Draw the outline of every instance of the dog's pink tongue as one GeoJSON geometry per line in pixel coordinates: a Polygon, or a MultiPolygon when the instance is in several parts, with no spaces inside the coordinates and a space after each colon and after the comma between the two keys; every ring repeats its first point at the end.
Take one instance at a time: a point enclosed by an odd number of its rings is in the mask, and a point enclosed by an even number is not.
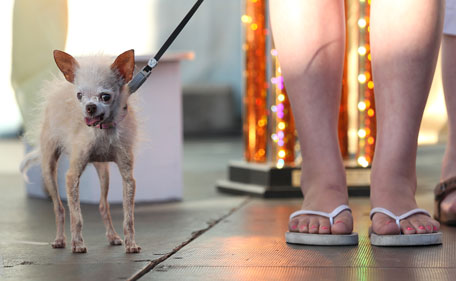
{"type": "Polygon", "coordinates": [[[95,123],[100,121],[100,116],[94,118],[90,118],[86,117],[85,120],[87,125],[90,126],[94,125],[95,123]]]}

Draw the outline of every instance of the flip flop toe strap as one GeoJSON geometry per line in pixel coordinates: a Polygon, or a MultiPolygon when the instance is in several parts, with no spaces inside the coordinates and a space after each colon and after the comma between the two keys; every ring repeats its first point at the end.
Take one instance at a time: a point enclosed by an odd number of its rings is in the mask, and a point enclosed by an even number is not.
{"type": "Polygon", "coordinates": [[[290,215],[290,220],[297,216],[302,215],[316,215],[325,217],[329,218],[330,222],[331,227],[332,226],[334,222],[334,217],[338,216],[342,211],[349,210],[351,213],[351,209],[346,205],[340,205],[340,206],[336,208],[330,213],[323,212],[319,211],[305,210],[299,210],[295,212],[290,215]]]}
{"type": "Polygon", "coordinates": [[[415,214],[421,213],[431,217],[430,213],[427,211],[423,209],[417,208],[409,211],[405,213],[398,216],[397,216],[390,211],[386,209],[380,207],[374,208],[373,208],[370,213],[370,219],[372,220],[374,214],[377,213],[381,213],[388,216],[393,219],[394,219],[396,223],[400,230],[400,221],[411,216],[415,214]]]}

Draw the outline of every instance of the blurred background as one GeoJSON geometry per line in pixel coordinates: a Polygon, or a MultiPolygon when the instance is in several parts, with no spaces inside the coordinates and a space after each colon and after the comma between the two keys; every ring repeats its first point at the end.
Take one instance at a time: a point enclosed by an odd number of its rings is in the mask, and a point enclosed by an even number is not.
{"type": "MultiPolygon", "coordinates": [[[[134,48],[137,55],[153,56],[195,1],[185,0],[137,0],[133,2],[118,0],[70,0],[66,1],[52,0],[29,1],[23,0],[5,0],[0,2],[0,29],[2,40],[0,47],[0,137],[9,140],[0,142],[1,162],[7,161],[9,166],[13,164],[4,156],[11,152],[11,145],[20,145],[15,142],[27,125],[27,119],[33,118],[33,107],[38,102],[34,93],[39,88],[41,83],[58,72],[53,62],[50,50],[60,48],[76,56],[97,53],[102,53],[114,56],[128,49],[134,48]]],[[[243,49],[244,37],[242,16],[245,12],[245,0],[206,1],[171,47],[168,53],[193,52],[195,59],[182,62],[183,103],[183,114],[184,136],[189,138],[213,136],[242,136],[243,89],[244,53],[243,49]]],[[[446,140],[446,115],[441,83],[440,61],[424,117],[419,139],[420,144],[435,144],[446,140]]],[[[350,151],[356,144],[356,117],[354,117],[349,126],[351,139],[350,151]]],[[[352,112],[351,116],[356,116],[356,96],[350,102],[352,112]]]]}
{"type": "MultiPolygon", "coordinates": [[[[71,251],[51,251],[48,243],[55,233],[51,202],[28,197],[47,197],[43,189],[39,167],[35,166],[36,179],[26,186],[18,168],[26,149],[21,135],[37,115],[36,106],[40,101],[37,93],[44,81],[60,74],[52,58],[52,50],[61,49],[75,56],[103,53],[114,56],[133,48],[138,57],[151,58],[197,0],[0,0],[0,213],[0,237],[0,269],[16,280],[61,279],[62,274],[74,279],[110,280],[112,275],[124,279],[146,266],[169,259],[154,270],[159,274],[187,274],[186,268],[191,270],[191,276],[228,276],[257,277],[265,267],[270,279],[285,273],[296,272],[281,268],[285,261],[302,264],[304,252],[284,245],[283,236],[291,210],[300,206],[300,200],[252,200],[244,196],[233,197],[219,191],[226,184],[225,190],[243,190],[250,194],[268,191],[270,181],[274,192],[293,190],[294,196],[303,197],[299,194],[300,173],[277,173],[299,164],[299,152],[287,99],[276,53],[273,48],[267,27],[267,0],[206,0],[165,55],[147,82],[153,87],[149,95],[135,95],[149,98],[141,106],[147,114],[140,115],[141,121],[151,123],[150,138],[144,141],[136,160],[135,175],[138,185],[136,196],[136,239],[143,247],[143,255],[134,259],[119,249],[116,254],[106,247],[103,236],[104,230],[98,214],[98,207],[83,204],[84,234],[90,249],[86,258],[68,256],[71,251]],[[208,258],[221,264],[194,270],[189,261],[204,266],[208,258]],[[181,62],[166,62],[166,56],[180,57],[175,54],[187,54],[181,62]],[[172,201],[168,204],[143,204],[145,202],[172,201]],[[162,90],[167,84],[174,92],[162,90]],[[165,75],[172,76],[173,80],[164,80],[165,75]],[[286,256],[300,258],[296,262],[286,256]],[[240,272],[235,265],[243,265],[240,272]],[[293,142],[289,147],[284,141],[293,142]],[[247,156],[252,149],[251,160],[247,156]]],[[[348,32],[346,66],[350,73],[344,79],[346,117],[343,128],[347,159],[356,160],[368,172],[369,164],[364,147],[371,137],[362,123],[374,109],[366,105],[365,89],[370,84],[360,61],[367,62],[367,42],[361,42],[368,29],[368,14],[361,11],[370,1],[346,0],[348,32]]],[[[419,185],[418,202],[430,210],[432,206],[432,188],[437,183],[446,137],[447,120],[442,87],[439,61],[419,135],[418,168],[419,185]]],[[[365,227],[361,234],[360,247],[348,261],[355,272],[341,268],[351,276],[380,275],[392,268],[382,269],[378,259],[395,262],[394,275],[401,266],[398,261],[403,260],[408,268],[402,271],[411,276],[423,276],[422,266],[429,260],[431,265],[423,268],[427,275],[448,274],[446,270],[454,260],[445,255],[451,247],[451,231],[445,247],[425,248],[434,258],[425,260],[421,248],[402,257],[392,250],[389,256],[368,247],[365,227]],[[447,267],[433,269],[443,262],[447,267]]],[[[83,203],[97,203],[99,196],[98,179],[93,168],[87,168],[87,181],[81,180],[80,195],[83,203]]],[[[307,256],[315,256],[319,266],[315,272],[328,271],[331,276],[337,274],[332,257],[348,257],[345,248],[339,254],[311,250],[307,256]]],[[[360,229],[368,225],[369,200],[365,198],[351,198],[360,229]]],[[[109,197],[118,193],[117,204],[122,193],[121,181],[116,168],[111,170],[109,197]]],[[[111,204],[114,224],[120,230],[122,218],[122,206],[111,204]]],[[[60,165],[59,174],[60,195],[65,199],[64,173],[68,167],[60,165]]],[[[351,168],[356,182],[363,184],[370,175],[351,168]]],[[[304,276],[313,268],[305,267],[304,276]]]]}
{"type": "MultiPolygon", "coordinates": [[[[30,87],[19,84],[33,84],[33,88],[39,89],[40,81],[50,77],[49,73],[39,74],[47,71],[56,73],[57,69],[53,64],[52,53],[39,51],[46,49],[61,48],[75,56],[102,53],[115,56],[128,49],[135,49],[136,55],[146,55],[152,57],[194,3],[188,0],[139,0],[132,3],[120,0],[113,1],[105,0],[89,1],[85,0],[51,1],[46,0],[34,1],[19,1],[7,0],[0,3],[2,43],[0,47],[2,63],[0,67],[0,136],[15,136],[22,126],[22,117],[18,108],[11,79],[16,88],[24,88],[27,93],[30,87]],[[21,69],[37,61],[43,66],[40,70],[34,69],[35,74],[21,69]],[[10,77],[13,69],[13,74],[20,77],[10,77]],[[34,80],[33,75],[41,78],[34,80]],[[55,26],[59,21],[61,26],[55,26]]],[[[184,87],[193,95],[196,87],[205,94],[216,94],[217,90],[222,91],[230,101],[234,120],[239,121],[241,112],[240,106],[241,100],[242,71],[241,26],[241,0],[230,1],[206,1],[171,47],[167,53],[186,52],[193,52],[195,59],[191,61],[184,61],[182,67],[182,79],[184,87]]],[[[240,133],[240,124],[226,124],[226,131],[240,133]]],[[[198,128],[189,128],[189,133],[196,132],[198,128]]],[[[26,93],[27,99],[35,98],[26,93]]],[[[18,97],[20,104],[22,98],[18,97]]]]}

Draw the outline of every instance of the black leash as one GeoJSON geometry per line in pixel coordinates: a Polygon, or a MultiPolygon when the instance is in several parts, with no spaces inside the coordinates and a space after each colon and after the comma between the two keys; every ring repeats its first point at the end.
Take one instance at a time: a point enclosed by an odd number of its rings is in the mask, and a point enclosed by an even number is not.
{"type": "Polygon", "coordinates": [[[163,45],[155,56],[149,60],[148,64],[139,72],[135,75],[128,85],[131,95],[146,81],[146,79],[150,76],[152,69],[156,67],[159,61],[162,56],[170,46],[180,33],[188,22],[192,17],[204,0],[198,0],[184,18],[169,37],[163,45]]]}

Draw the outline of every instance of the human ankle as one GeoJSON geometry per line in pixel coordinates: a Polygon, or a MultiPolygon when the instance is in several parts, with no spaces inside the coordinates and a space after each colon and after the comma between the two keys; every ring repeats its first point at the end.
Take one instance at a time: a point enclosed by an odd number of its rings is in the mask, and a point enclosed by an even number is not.
{"type": "Polygon", "coordinates": [[[302,189],[305,195],[310,196],[325,194],[325,196],[333,194],[343,195],[347,194],[347,188],[345,184],[346,183],[336,183],[326,182],[322,182],[320,183],[314,183],[307,185],[303,185],[302,189]]]}
{"type": "Polygon", "coordinates": [[[346,188],[340,188],[332,186],[328,187],[320,186],[315,186],[315,188],[308,189],[304,194],[304,200],[302,206],[303,209],[310,209],[327,212],[332,212],[336,208],[342,204],[348,204],[348,193],[346,188]]]}
{"type": "Polygon", "coordinates": [[[303,166],[301,170],[301,182],[302,190],[305,192],[315,189],[320,190],[320,189],[338,191],[347,191],[346,183],[345,169],[336,167],[328,167],[325,169],[315,168],[317,167],[308,168],[303,166]]]}

